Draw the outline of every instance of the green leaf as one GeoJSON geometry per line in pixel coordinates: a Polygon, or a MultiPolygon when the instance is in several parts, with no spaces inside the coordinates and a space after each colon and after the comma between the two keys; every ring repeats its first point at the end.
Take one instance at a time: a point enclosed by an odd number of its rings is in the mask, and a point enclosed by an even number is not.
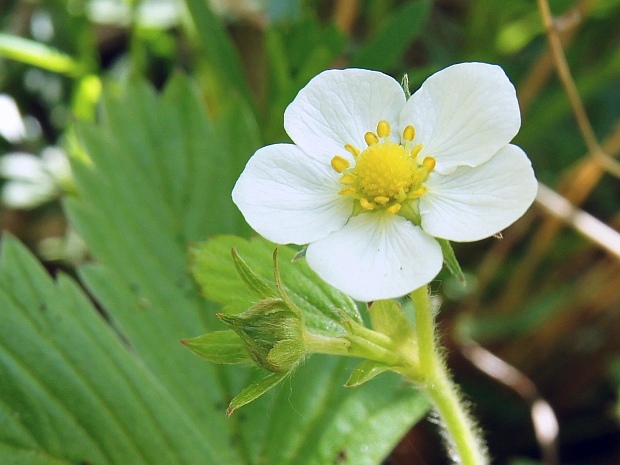
{"type": "Polygon", "coordinates": [[[442,251],[444,262],[447,268],[452,275],[462,283],[465,284],[465,277],[459,264],[457,260],[450,242],[448,240],[436,238],[440,245],[442,251]]]}
{"type": "Polygon", "coordinates": [[[213,363],[226,364],[232,364],[252,362],[245,345],[238,335],[233,330],[211,332],[194,338],[181,340],[181,343],[201,357],[213,363]]]}
{"type": "Polygon", "coordinates": [[[347,387],[356,387],[365,383],[380,374],[390,370],[389,366],[369,360],[365,360],[354,369],[351,374],[345,385],[347,387]]]}
{"type": "Polygon", "coordinates": [[[2,240],[2,256],[0,260],[0,393],[0,463],[96,463],[169,464],[198,463],[208,457],[216,458],[195,427],[193,419],[162,386],[135,356],[90,303],[73,281],[61,275],[56,283],[21,244],[9,237],[2,240]]]}
{"type": "Polygon", "coordinates": [[[219,85],[223,87],[225,95],[235,91],[247,102],[252,101],[247,80],[236,48],[219,19],[215,16],[206,0],[185,0],[185,4],[194,25],[195,31],[200,40],[200,47],[204,52],[212,70],[217,76],[219,85]]]}
{"type": "Polygon", "coordinates": [[[385,19],[379,31],[368,39],[353,59],[352,66],[370,69],[385,69],[393,66],[420,32],[429,14],[431,2],[427,0],[416,0],[404,3],[401,7],[393,10],[389,17],[385,19]]]}
{"type": "Polygon", "coordinates": [[[384,300],[382,301],[375,301],[369,309],[370,316],[373,329],[388,336],[398,344],[412,343],[412,331],[411,326],[400,305],[395,300],[384,300]]]}
{"type": "Polygon", "coordinates": [[[146,366],[189,414],[202,442],[213,451],[215,463],[240,463],[243,459],[243,446],[223,448],[219,445],[238,433],[236,422],[227,421],[223,413],[232,396],[241,390],[249,375],[248,369],[235,367],[235,371],[207,363],[192,355],[177,341],[224,328],[215,316],[215,308],[201,297],[187,266],[187,244],[214,233],[239,230],[243,220],[230,199],[230,192],[242,166],[253,151],[254,126],[243,106],[233,106],[221,116],[227,125],[209,120],[193,83],[181,75],[174,75],[160,97],[144,82],[132,81],[120,95],[105,89],[103,99],[104,121],[97,125],[77,123],[79,142],[91,161],[71,160],[79,196],[66,202],[71,219],[100,263],[80,268],[81,277],[146,366]],[[232,140],[242,138],[246,144],[239,148],[232,140]]]}
{"type": "Polygon", "coordinates": [[[281,382],[288,376],[289,372],[281,372],[279,373],[271,373],[260,379],[251,383],[251,384],[242,390],[230,403],[226,412],[229,415],[239,408],[255,400],[273,387],[281,382]]]}
{"type": "Polygon", "coordinates": [[[266,281],[256,274],[239,255],[234,247],[232,250],[232,257],[236,270],[248,289],[256,298],[261,299],[272,297],[277,297],[277,293],[266,283],[266,281]]]}
{"type": "Polygon", "coordinates": [[[70,56],[41,43],[8,34],[0,33],[0,55],[23,63],[36,66],[50,71],[67,75],[71,77],[77,77],[81,75],[86,71],[84,66],[70,56]]]}
{"type": "MultiPolygon", "coordinates": [[[[275,286],[272,268],[273,252],[276,246],[261,238],[255,238],[250,241],[230,236],[216,237],[205,243],[195,244],[192,248],[191,268],[206,297],[223,305],[224,312],[235,313],[247,310],[254,302],[254,298],[237,275],[228,251],[233,247],[243,256],[249,266],[265,280],[275,286]]],[[[292,261],[296,254],[295,250],[289,247],[279,247],[279,271],[288,296],[303,313],[306,326],[312,331],[327,335],[339,335],[345,332],[340,311],[344,311],[349,317],[361,323],[361,317],[353,300],[322,281],[307,265],[304,260],[292,261]]]]}

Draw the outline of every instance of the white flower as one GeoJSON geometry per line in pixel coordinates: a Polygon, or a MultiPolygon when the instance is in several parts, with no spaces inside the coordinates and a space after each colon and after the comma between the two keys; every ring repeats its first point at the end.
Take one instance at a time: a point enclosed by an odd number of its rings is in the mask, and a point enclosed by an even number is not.
{"type": "Polygon", "coordinates": [[[13,152],[0,157],[0,177],[8,179],[2,189],[1,197],[2,203],[12,208],[19,209],[34,208],[55,198],[64,190],[70,190],[72,184],[71,171],[68,158],[65,152],[56,147],[47,147],[41,153],[40,157],[25,152],[13,152]]]}
{"type": "Polygon", "coordinates": [[[433,74],[408,101],[397,80],[379,72],[357,69],[325,71],[310,81],[284,112],[284,127],[295,144],[276,144],[260,148],[249,161],[233,190],[233,199],[250,225],[261,235],[277,243],[309,244],[306,253],[307,262],[324,280],[358,300],[369,301],[401,296],[431,281],[441,269],[443,257],[435,237],[455,241],[475,241],[495,234],[518,219],[534,201],[537,185],[529,159],[520,148],[509,143],[520,127],[520,115],[514,87],[500,67],[481,63],[462,63],[433,74]]]}

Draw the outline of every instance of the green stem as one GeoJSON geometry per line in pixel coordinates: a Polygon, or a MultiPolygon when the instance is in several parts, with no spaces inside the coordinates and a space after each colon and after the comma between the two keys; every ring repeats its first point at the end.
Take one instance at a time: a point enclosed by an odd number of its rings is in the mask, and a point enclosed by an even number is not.
{"type": "Polygon", "coordinates": [[[434,318],[428,293],[426,286],[414,290],[411,294],[411,298],[413,302],[417,337],[419,346],[419,370],[428,377],[434,377],[437,368],[436,357],[437,351],[435,345],[434,318]]]}
{"type": "Polygon", "coordinates": [[[487,465],[489,461],[486,451],[481,439],[476,435],[477,428],[475,423],[464,406],[439,352],[436,345],[434,319],[427,288],[425,286],[412,292],[411,297],[413,302],[419,348],[419,371],[410,375],[412,379],[414,374],[418,380],[421,374],[425,382],[422,387],[431,399],[442,421],[443,426],[447,432],[450,451],[459,456],[457,462],[463,465],[487,465]]]}

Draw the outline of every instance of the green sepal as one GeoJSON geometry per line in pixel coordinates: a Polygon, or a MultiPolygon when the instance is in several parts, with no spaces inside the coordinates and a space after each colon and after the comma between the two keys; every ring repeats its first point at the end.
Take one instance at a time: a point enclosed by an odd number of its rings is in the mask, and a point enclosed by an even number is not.
{"type": "Polygon", "coordinates": [[[456,278],[462,283],[465,284],[465,277],[459,264],[457,260],[450,242],[444,239],[436,238],[441,247],[442,252],[445,265],[452,275],[456,278]]]}
{"type": "Polygon", "coordinates": [[[405,96],[407,100],[411,97],[411,93],[410,89],[409,78],[407,73],[405,73],[402,78],[401,81],[401,88],[403,89],[405,96]]]}
{"type": "Polygon", "coordinates": [[[267,356],[267,359],[270,364],[275,366],[284,367],[288,366],[293,367],[296,365],[305,354],[305,352],[300,354],[299,349],[300,345],[300,341],[294,340],[288,340],[277,343],[269,352],[267,356]]]}
{"type": "Polygon", "coordinates": [[[400,305],[395,300],[382,300],[373,302],[369,310],[370,317],[373,329],[391,338],[395,343],[399,345],[413,342],[412,334],[412,329],[410,324],[400,305]]]}
{"type": "Polygon", "coordinates": [[[227,409],[226,415],[230,415],[239,408],[251,402],[259,397],[270,389],[278,384],[288,376],[289,372],[284,372],[280,373],[271,373],[264,377],[253,382],[245,388],[232,400],[227,409]]]}
{"type": "Polygon", "coordinates": [[[274,280],[279,294],[281,298],[290,310],[296,313],[301,321],[302,326],[303,324],[303,315],[301,311],[296,304],[292,301],[285,288],[281,276],[278,259],[278,249],[276,248],[272,254],[273,260],[274,280]]]}
{"type": "Polygon", "coordinates": [[[307,250],[307,246],[303,246],[294,256],[291,261],[293,263],[304,258],[305,258],[307,250]]]}
{"type": "Polygon", "coordinates": [[[245,344],[238,334],[231,330],[211,332],[191,339],[184,339],[180,341],[183,345],[202,358],[214,363],[223,364],[235,364],[253,361],[249,355],[245,344]]]}
{"type": "Polygon", "coordinates": [[[287,372],[293,369],[306,354],[303,325],[298,312],[292,311],[282,299],[276,298],[268,298],[259,302],[246,311],[240,314],[217,314],[218,318],[238,334],[243,341],[251,358],[261,367],[273,372],[287,372]]]}
{"type": "Polygon", "coordinates": [[[277,293],[268,285],[266,281],[252,270],[245,261],[238,253],[234,246],[231,250],[232,257],[235,267],[239,275],[249,291],[258,299],[263,299],[271,297],[277,297],[277,293]]]}
{"type": "Polygon", "coordinates": [[[356,387],[365,383],[380,374],[390,370],[392,368],[385,364],[369,360],[365,360],[356,367],[345,384],[345,387],[356,387]]]}

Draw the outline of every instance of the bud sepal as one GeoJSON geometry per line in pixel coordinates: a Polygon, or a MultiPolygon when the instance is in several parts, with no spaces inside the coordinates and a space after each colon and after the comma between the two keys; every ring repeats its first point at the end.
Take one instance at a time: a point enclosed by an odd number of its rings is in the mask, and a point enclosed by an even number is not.
{"type": "Polygon", "coordinates": [[[254,362],[263,368],[275,373],[291,371],[304,357],[306,353],[304,338],[303,322],[299,313],[291,309],[282,299],[271,297],[259,302],[245,312],[238,314],[217,314],[218,318],[238,335],[244,343],[248,353],[254,362]]]}

